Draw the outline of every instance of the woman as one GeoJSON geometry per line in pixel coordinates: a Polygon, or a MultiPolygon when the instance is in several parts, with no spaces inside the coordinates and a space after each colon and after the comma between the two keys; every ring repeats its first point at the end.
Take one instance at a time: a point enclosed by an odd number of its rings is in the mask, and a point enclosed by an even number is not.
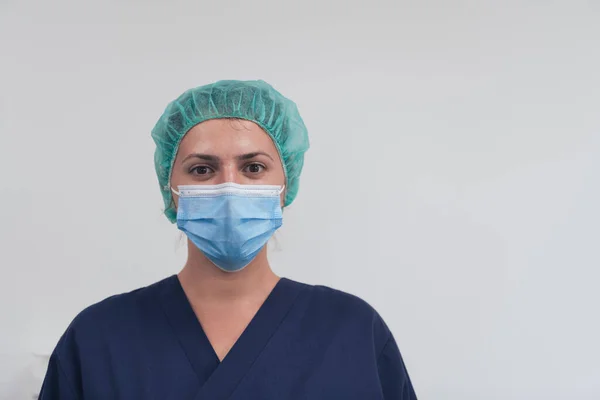
{"type": "Polygon", "coordinates": [[[169,105],[151,133],[156,144],[155,163],[168,219],[188,236],[188,260],[180,273],[148,287],[111,297],[80,312],[63,335],[52,355],[40,399],[278,399],[412,399],[416,397],[393,336],[377,312],[359,298],[325,287],[308,285],[277,277],[268,264],[266,242],[282,223],[282,208],[292,203],[297,193],[304,154],[308,147],[307,131],[295,105],[263,81],[222,81],[187,91],[169,105]]]}

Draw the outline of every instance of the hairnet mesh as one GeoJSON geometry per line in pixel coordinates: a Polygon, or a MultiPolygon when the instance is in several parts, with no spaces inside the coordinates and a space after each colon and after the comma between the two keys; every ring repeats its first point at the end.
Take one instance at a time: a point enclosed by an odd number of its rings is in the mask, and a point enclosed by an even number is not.
{"type": "Polygon", "coordinates": [[[165,206],[165,214],[171,222],[176,222],[176,212],[172,199],[172,193],[170,189],[170,180],[173,164],[182,138],[192,127],[206,120],[222,118],[238,118],[255,122],[272,138],[281,158],[286,178],[286,187],[285,206],[291,204],[297,195],[304,156],[309,147],[307,130],[294,102],[286,98],[267,83],[260,81],[222,81],[188,90],[168,105],[152,131],[152,137],[156,145],[154,160],[157,174],[165,206]]]}

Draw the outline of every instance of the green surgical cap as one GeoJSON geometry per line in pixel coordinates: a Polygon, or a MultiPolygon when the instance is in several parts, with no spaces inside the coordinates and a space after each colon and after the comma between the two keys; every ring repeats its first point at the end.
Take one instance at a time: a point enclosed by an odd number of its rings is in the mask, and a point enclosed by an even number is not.
{"type": "Polygon", "coordinates": [[[224,118],[237,118],[251,121],[259,125],[272,139],[279,153],[286,177],[286,187],[285,206],[291,204],[297,195],[304,156],[309,147],[307,130],[294,102],[286,98],[264,81],[230,81],[222,81],[188,90],[169,104],[152,131],[152,137],[156,145],[154,160],[157,174],[165,206],[165,214],[171,222],[176,222],[176,213],[170,188],[170,179],[173,166],[181,140],[192,127],[206,120],[224,118]]]}

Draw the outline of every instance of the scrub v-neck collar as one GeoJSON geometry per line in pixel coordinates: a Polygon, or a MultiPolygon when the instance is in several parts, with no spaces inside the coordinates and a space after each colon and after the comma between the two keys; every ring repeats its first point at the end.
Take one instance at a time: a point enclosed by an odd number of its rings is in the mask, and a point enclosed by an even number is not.
{"type": "Polygon", "coordinates": [[[230,395],[243,377],[249,370],[285,318],[304,285],[285,278],[280,279],[224,359],[220,361],[201,325],[197,318],[177,276],[173,276],[167,279],[167,287],[162,296],[162,303],[165,314],[199,381],[199,392],[195,399],[226,399],[230,395]]]}

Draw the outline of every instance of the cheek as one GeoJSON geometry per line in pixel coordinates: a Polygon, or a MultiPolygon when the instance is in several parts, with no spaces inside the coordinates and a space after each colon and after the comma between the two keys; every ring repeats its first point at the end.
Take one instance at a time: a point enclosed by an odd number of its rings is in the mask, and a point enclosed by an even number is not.
{"type": "Polygon", "coordinates": [[[171,186],[175,189],[177,189],[177,185],[182,184],[183,178],[182,174],[181,169],[177,164],[174,164],[173,171],[172,169],[170,180],[171,186]]]}

